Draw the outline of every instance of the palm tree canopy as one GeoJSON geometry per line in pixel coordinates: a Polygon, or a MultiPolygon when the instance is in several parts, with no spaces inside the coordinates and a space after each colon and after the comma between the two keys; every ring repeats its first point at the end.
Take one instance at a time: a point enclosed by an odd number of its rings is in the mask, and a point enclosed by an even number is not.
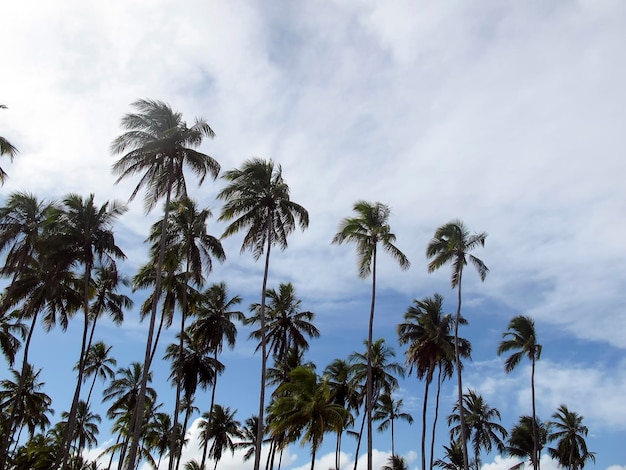
{"type": "MultiPolygon", "coordinates": [[[[533,461],[534,446],[533,433],[534,432],[532,416],[525,415],[520,417],[518,422],[514,425],[509,434],[506,447],[506,451],[509,455],[533,461]]],[[[537,420],[538,440],[538,450],[540,451],[546,445],[549,430],[547,425],[537,420]]]]}
{"type": "Polygon", "coordinates": [[[437,229],[432,240],[428,244],[426,253],[428,258],[433,258],[428,267],[428,272],[433,272],[449,262],[452,261],[452,272],[451,283],[453,288],[457,286],[461,277],[463,267],[468,264],[468,259],[476,268],[481,279],[484,280],[489,271],[485,264],[479,259],[468,253],[477,247],[484,245],[487,234],[483,232],[471,235],[461,220],[453,220],[437,229]]]}
{"type": "Polygon", "coordinates": [[[531,361],[540,359],[542,349],[542,345],[538,344],[537,341],[533,319],[527,316],[519,315],[512,318],[508,325],[508,331],[502,334],[504,339],[500,344],[497,351],[499,355],[509,351],[518,350],[505,360],[505,370],[508,374],[518,365],[523,357],[527,356],[531,361]]]}
{"type": "Polygon", "coordinates": [[[560,405],[556,412],[552,416],[553,420],[550,424],[552,431],[548,437],[548,441],[556,441],[556,447],[549,448],[550,455],[558,461],[561,466],[575,470],[583,467],[588,460],[595,462],[595,453],[588,451],[585,439],[588,433],[588,428],[582,424],[583,417],[577,413],[568,409],[566,405],[560,405]]]}
{"type": "Polygon", "coordinates": [[[370,275],[376,246],[380,243],[384,251],[388,252],[398,262],[402,269],[410,268],[410,262],[406,257],[394,244],[396,237],[391,231],[388,221],[390,213],[389,207],[379,202],[372,203],[360,200],[354,204],[353,209],[357,216],[344,218],[340,224],[338,233],[333,237],[332,244],[341,244],[345,241],[355,243],[356,247],[359,266],[359,276],[364,279],[370,275]]]}
{"type": "MultiPolygon", "coordinates": [[[[0,136],[0,155],[8,155],[11,161],[13,161],[13,159],[18,153],[17,148],[10,143],[5,137],[0,136]]],[[[0,184],[4,184],[7,176],[6,172],[0,167],[0,184]]],[[[7,109],[6,105],[0,104],[0,109],[7,109]]]]}
{"type": "Polygon", "coordinates": [[[309,222],[309,216],[307,210],[291,200],[289,188],[282,176],[282,168],[271,160],[255,158],[246,161],[241,168],[228,171],[222,177],[230,183],[218,194],[217,198],[226,201],[219,218],[220,221],[232,221],[226,228],[222,237],[229,236],[247,228],[241,248],[242,253],[248,249],[252,252],[254,259],[258,259],[264,251],[269,237],[272,245],[276,245],[283,249],[287,248],[287,236],[299,225],[302,230],[307,229],[309,222]]]}
{"type": "MultiPolygon", "coordinates": [[[[372,398],[374,404],[377,399],[379,394],[383,391],[389,393],[398,388],[398,377],[404,377],[405,371],[401,364],[397,362],[390,362],[395,356],[395,352],[393,348],[386,346],[384,338],[379,338],[372,343],[371,348],[372,384],[373,393],[372,398]]],[[[355,352],[350,355],[349,360],[353,364],[355,372],[354,377],[357,382],[364,383],[367,375],[367,352],[368,340],[364,341],[366,353],[361,353],[355,352]]]]}
{"type": "Polygon", "coordinates": [[[375,421],[379,421],[378,431],[383,432],[388,429],[392,422],[399,419],[411,424],[413,423],[413,417],[408,413],[401,411],[403,406],[403,400],[401,399],[396,400],[388,393],[384,393],[379,398],[374,410],[373,419],[375,421]]]}
{"type": "Polygon", "coordinates": [[[174,112],[168,104],[157,100],[141,99],[131,104],[138,112],[126,114],[122,119],[121,125],[127,131],[112,142],[111,149],[113,154],[124,154],[112,167],[113,174],[118,175],[117,183],[126,178],[139,173],[144,173],[129,199],[132,200],[143,186],[147,188],[144,203],[145,211],[149,212],[159,200],[172,190],[176,196],[182,196],[187,194],[183,169],[185,165],[200,178],[201,185],[207,174],[215,179],[219,174],[220,166],[215,159],[195,150],[202,142],[205,137],[212,138],[216,135],[203,118],[196,118],[193,125],[189,127],[182,117],[181,113],[174,112]]]}

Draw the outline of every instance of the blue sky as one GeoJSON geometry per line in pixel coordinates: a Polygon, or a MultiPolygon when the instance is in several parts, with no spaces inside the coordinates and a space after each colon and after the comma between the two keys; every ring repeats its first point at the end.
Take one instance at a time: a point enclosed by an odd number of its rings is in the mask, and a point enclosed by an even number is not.
{"type": "MultiPolygon", "coordinates": [[[[506,428],[531,407],[527,364],[507,376],[495,351],[510,318],[521,313],[534,317],[544,352],[537,369],[538,413],[545,420],[563,403],[583,415],[590,430],[588,447],[598,454],[594,468],[626,469],[623,443],[626,430],[626,344],[624,215],[625,211],[626,75],[622,46],[626,43],[626,5],[618,0],[486,1],[283,1],[256,2],[170,1],[67,1],[53,5],[27,0],[4,6],[0,48],[5,66],[0,76],[0,102],[10,107],[0,113],[0,133],[20,149],[19,159],[2,165],[9,175],[1,195],[24,189],[53,200],[70,192],[95,193],[97,201],[129,198],[134,182],[112,184],[110,142],[121,133],[120,120],[137,98],[162,99],[190,120],[202,115],[217,134],[200,148],[217,159],[226,171],[255,155],[280,162],[294,200],[309,209],[310,229],[291,235],[288,251],[273,253],[269,286],[292,281],[306,309],[314,311],[323,337],[312,342],[309,357],[321,370],[333,359],[361,349],[367,330],[369,282],[358,279],[354,250],[348,246],[330,246],[331,239],[356,200],[380,201],[392,207],[390,224],[412,267],[402,272],[390,259],[381,258],[375,337],[385,337],[403,362],[394,329],[412,300],[441,292],[448,312],[456,308],[447,269],[428,275],[425,247],[438,225],[460,217],[472,231],[488,231],[487,246],[476,253],[492,270],[483,284],[473,272],[464,278],[464,314],[471,322],[462,332],[474,345],[473,362],[466,365],[466,382],[502,412],[506,428]]],[[[36,331],[33,361],[40,368],[58,413],[67,408],[78,346],[74,324],[67,333],[36,331]]],[[[228,370],[220,380],[217,401],[237,409],[241,422],[256,410],[259,360],[243,328],[236,349],[223,355],[228,370]]],[[[232,293],[243,296],[242,309],[259,300],[262,268],[248,253],[239,255],[240,236],[223,241],[228,260],[208,277],[208,282],[226,281],[232,293]]],[[[129,258],[122,268],[130,276],[147,259],[143,242],[158,210],[145,217],[138,199],[116,225],[117,239],[129,258]]],[[[102,325],[101,339],[111,345],[120,367],[142,358],[145,329],[134,309],[121,329],[102,325]]],[[[402,426],[396,448],[418,468],[419,426],[402,426]]],[[[190,187],[195,200],[219,214],[220,205],[214,198],[223,185],[220,180],[190,187]]],[[[409,377],[398,392],[417,419],[420,415],[423,385],[409,377]]],[[[162,400],[171,403],[171,391],[164,386],[170,366],[158,362],[153,369],[162,400]]],[[[292,447],[283,468],[306,468],[308,448],[292,447]]],[[[390,452],[389,435],[374,436],[380,464],[390,452]]],[[[493,454],[483,460],[490,470],[508,469],[512,462],[493,454]]],[[[444,391],[442,414],[448,414],[455,393],[450,383],[444,391]]],[[[344,439],[347,460],[354,458],[354,442],[344,439]]],[[[224,227],[213,220],[208,231],[219,235],[224,227]]],[[[332,452],[333,442],[329,435],[322,454],[332,452]]],[[[437,446],[448,442],[443,425],[437,446]]],[[[247,468],[236,461],[228,467],[225,459],[221,468],[247,468]]],[[[138,291],[134,298],[139,306],[147,294],[138,291]]],[[[105,440],[110,428],[103,422],[100,435],[105,440]]],[[[170,330],[162,345],[174,338],[170,330]]]]}

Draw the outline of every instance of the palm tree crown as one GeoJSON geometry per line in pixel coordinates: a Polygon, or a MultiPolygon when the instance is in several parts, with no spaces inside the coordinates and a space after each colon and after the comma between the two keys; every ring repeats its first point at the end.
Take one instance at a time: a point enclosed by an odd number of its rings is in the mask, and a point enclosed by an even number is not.
{"type": "Polygon", "coordinates": [[[573,470],[582,469],[588,460],[595,462],[595,453],[588,451],[585,439],[588,433],[588,428],[582,424],[583,417],[577,413],[568,409],[566,405],[561,405],[552,416],[554,420],[549,423],[553,431],[548,435],[548,440],[552,441],[556,440],[556,446],[549,448],[550,455],[558,461],[561,466],[573,470]]]}

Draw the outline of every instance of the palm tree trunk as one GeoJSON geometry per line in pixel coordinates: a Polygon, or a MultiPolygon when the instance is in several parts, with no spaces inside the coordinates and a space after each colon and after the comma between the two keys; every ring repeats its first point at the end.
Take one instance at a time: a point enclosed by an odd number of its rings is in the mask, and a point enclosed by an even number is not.
{"type": "Polygon", "coordinates": [[[391,438],[392,448],[391,446],[392,452],[392,459],[395,455],[395,439],[394,424],[394,420],[395,419],[391,418],[391,438]]]}
{"type": "Polygon", "coordinates": [[[258,427],[257,432],[257,438],[255,454],[254,470],[260,470],[261,449],[264,432],[264,409],[265,391],[266,369],[266,342],[265,319],[265,305],[271,246],[272,246],[272,218],[268,216],[267,233],[267,248],[264,271],[264,275],[262,287],[261,309],[260,313],[261,321],[261,340],[262,358],[261,381],[258,427]]]}
{"type": "Polygon", "coordinates": [[[431,364],[426,380],[424,394],[422,425],[421,447],[422,455],[421,461],[422,463],[422,469],[426,469],[426,456],[425,452],[426,436],[426,420],[427,408],[429,389],[430,384],[432,380],[432,364],[431,364]]]}
{"type": "Polygon", "coordinates": [[[430,464],[428,468],[432,469],[434,466],[434,454],[435,440],[436,428],[438,417],[438,413],[440,394],[443,378],[442,367],[439,363],[438,384],[437,388],[436,399],[435,414],[432,427],[432,433],[430,455],[430,464]]]}
{"type": "Polygon", "coordinates": [[[340,470],[340,456],[341,442],[341,438],[343,433],[343,429],[340,429],[337,433],[336,447],[335,464],[335,470],[340,470]]]}
{"type": "MultiPolygon", "coordinates": [[[[207,428],[210,429],[212,419],[213,415],[213,409],[215,401],[216,386],[217,380],[217,373],[214,378],[211,396],[211,400],[210,405],[209,414],[207,422],[207,428]]],[[[201,463],[201,468],[204,468],[205,463],[207,454],[208,446],[208,439],[203,446],[203,451],[201,463]]],[[[218,352],[216,347],[214,354],[214,358],[217,364],[218,356],[218,352]]]]}
{"type": "Polygon", "coordinates": [[[463,401],[462,375],[460,357],[458,332],[461,315],[461,299],[462,301],[461,287],[463,264],[460,263],[458,282],[458,304],[457,308],[454,332],[455,357],[455,361],[457,373],[458,403],[458,408],[460,421],[461,435],[461,440],[464,463],[464,470],[469,470],[469,462],[467,448],[467,432],[464,414],[463,401]]]}
{"type": "MultiPolygon", "coordinates": [[[[188,425],[188,421],[190,413],[190,408],[188,407],[185,413],[185,417],[183,423],[183,435],[181,444],[180,449],[177,456],[176,463],[176,470],[178,470],[180,465],[180,463],[182,456],[182,451],[185,444],[186,426],[188,425]]],[[[192,399],[191,396],[190,399],[192,399]]]]}
{"type": "Polygon", "coordinates": [[[357,445],[355,455],[354,470],[358,469],[357,468],[358,459],[361,441],[361,440],[366,419],[366,413],[364,413],[359,434],[358,433],[357,445]]]}
{"type": "Polygon", "coordinates": [[[538,433],[536,417],[535,390],[534,376],[535,374],[535,357],[533,351],[533,355],[531,359],[531,383],[532,405],[533,432],[533,464],[534,470],[539,470],[540,466],[540,458],[538,446],[538,433]]]}
{"type": "Polygon", "coordinates": [[[7,454],[9,449],[9,443],[16,430],[16,418],[21,409],[20,404],[22,397],[24,386],[26,371],[28,364],[28,357],[29,347],[36,324],[38,312],[37,310],[33,315],[31,325],[24,347],[24,351],[22,365],[22,371],[18,381],[17,388],[10,416],[6,422],[6,432],[2,439],[2,443],[0,447],[0,468],[5,468],[7,454]]]}
{"type": "Polygon", "coordinates": [[[314,445],[314,448],[312,450],[312,457],[310,470],[314,470],[315,459],[316,455],[316,449],[314,445]]]}
{"type": "Polygon", "coordinates": [[[91,271],[91,263],[87,261],[85,265],[83,300],[84,322],[79,364],[77,381],[68,419],[66,428],[64,433],[62,446],[63,452],[60,452],[55,463],[55,468],[60,465],[64,469],[69,457],[71,445],[75,433],[76,417],[77,408],[83,380],[87,342],[87,338],[89,330],[89,287],[91,271]]]}
{"type": "Polygon", "coordinates": [[[372,374],[372,354],[373,328],[375,304],[376,284],[376,261],[377,247],[375,243],[373,250],[372,286],[371,305],[368,332],[367,370],[366,393],[367,427],[367,432],[368,436],[367,443],[368,452],[367,459],[367,470],[372,470],[372,451],[373,447],[372,424],[373,377],[372,374]]]}

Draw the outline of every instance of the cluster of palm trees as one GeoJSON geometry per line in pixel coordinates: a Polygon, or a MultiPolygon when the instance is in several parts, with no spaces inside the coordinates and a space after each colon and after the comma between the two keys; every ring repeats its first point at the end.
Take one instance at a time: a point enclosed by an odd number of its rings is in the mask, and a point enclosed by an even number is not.
{"type": "MultiPolygon", "coordinates": [[[[186,469],[205,469],[209,458],[217,466],[225,451],[245,450],[245,459],[254,459],[254,468],[280,468],[283,449],[296,441],[311,447],[311,468],[325,436],[336,436],[335,469],[340,469],[344,433],[355,435],[357,458],[363,435],[367,436],[367,469],[372,470],[373,423],[377,422],[379,431],[391,430],[391,454],[387,468],[406,468],[406,461],[395,453],[395,423],[399,420],[414,422],[397,396],[398,379],[414,372],[425,383],[422,414],[421,466],[468,470],[472,465],[479,469],[481,452],[496,449],[529,460],[538,470],[540,453],[546,442],[558,442],[548,452],[565,467],[578,469],[595,456],[585,446],[582,417],[561,406],[550,423],[541,423],[535,413],[534,368],[542,347],[536,343],[533,320],[520,315],[512,320],[497,353],[515,351],[504,363],[508,373],[526,356],[531,360],[532,416],[522,416],[505,443],[507,430],[495,421],[501,416],[475,392],[462,390],[462,360],[471,357],[471,343],[459,335],[459,326],[468,323],[461,314],[463,268],[470,262],[484,281],[489,269],[470,252],[485,243],[486,233],[471,234],[460,220],[439,227],[427,248],[429,272],[452,263],[452,287],[457,289],[457,314],[443,314],[443,298],[438,294],[412,302],[398,328],[398,341],[406,348],[404,365],[396,362],[394,349],[374,334],[378,248],[407,270],[410,261],[395,244],[396,238],[389,226],[390,208],[379,202],[357,201],[353,215],[342,220],[331,243],[356,245],[359,277],[372,279],[368,332],[363,351],[331,362],[320,375],[304,357],[311,340],[320,336],[312,312],[303,310],[292,283],[281,283],[276,289],[268,287],[271,248],[287,249],[288,235],[309,225],[308,211],[292,200],[279,164],[256,157],[221,175],[227,184],[216,197],[224,203],[218,219],[227,225],[220,238],[206,232],[211,212],[198,206],[188,193],[185,169],[195,173],[201,183],[208,177],[216,179],[222,170],[215,159],[196,150],[205,138],[214,138],[214,132],[202,118],[189,125],[163,101],[139,100],[122,120],[123,134],[112,143],[112,152],[121,156],[112,166],[118,182],[136,175],[140,176],[128,202],[143,190],[146,214],[163,201],[163,216],[149,229],[149,260],[130,280],[121,275],[116,264],[126,256],[115,240],[113,225],[127,207],[115,201],[97,205],[94,196],[66,195],[60,202],[39,200],[35,195],[21,192],[10,195],[0,210],[0,250],[5,256],[0,273],[8,282],[0,301],[0,347],[11,369],[8,377],[0,383],[0,468],[99,468],[97,463],[84,460],[83,450],[96,446],[101,416],[90,411],[98,379],[106,383],[102,399],[116,440],[104,450],[98,461],[108,460],[107,468],[134,469],[143,461],[158,469],[164,457],[169,470],[180,468],[189,420],[200,410],[195,406],[198,390],[210,390],[210,404],[199,420],[202,458],[183,463],[186,469]],[[43,384],[28,355],[37,326],[66,328],[74,317],[82,318],[81,343],[75,366],[76,380],[70,409],[51,427],[52,401],[42,390],[43,384]],[[257,342],[262,361],[258,413],[241,424],[232,408],[215,402],[218,378],[226,366],[219,359],[224,346],[235,347],[238,322],[252,326],[250,337],[257,342]],[[224,262],[226,255],[219,239],[244,232],[240,252],[251,251],[254,260],[265,259],[260,301],[251,305],[249,317],[237,309],[243,299],[230,295],[224,282],[204,286],[214,262],[224,262]],[[149,294],[138,310],[148,322],[144,359],[119,369],[109,346],[97,339],[97,322],[105,315],[119,325],[133,302],[123,289],[147,290],[149,294]],[[170,328],[178,314],[176,342],[166,346],[164,359],[171,364],[170,380],[175,391],[174,409],[165,412],[152,383],[152,369],[163,328],[170,328]],[[442,384],[456,373],[459,398],[448,419],[452,439],[445,458],[435,460],[435,437],[442,384]],[[436,393],[428,463],[426,446],[428,394],[435,379],[436,393]],[[266,460],[262,461],[262,444],[270,448],[266,460]],[[471,461],[467,449],[470,442],[475,453],[471,461]],[[13,368],[21,352],[21,367],[13,368]]],[[[16,150],[2,139],[2,152],[14,156],[16,150]]]]}

